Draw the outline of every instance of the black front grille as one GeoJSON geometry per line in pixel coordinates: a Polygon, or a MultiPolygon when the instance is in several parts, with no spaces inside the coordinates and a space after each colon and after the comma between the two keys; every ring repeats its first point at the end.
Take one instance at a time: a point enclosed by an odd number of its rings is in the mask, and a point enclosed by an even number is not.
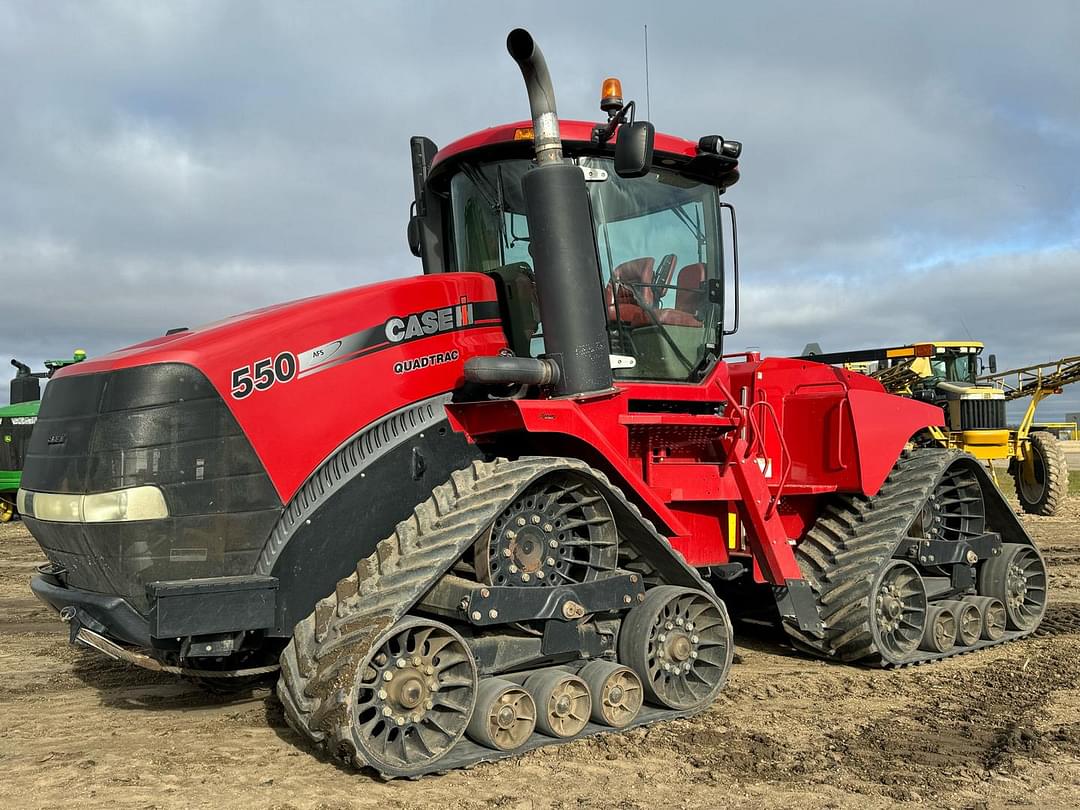
{"type": "Polygon", "coordinates": [[[15,419],[5,417],[0,419],[0,471],[17,471],[22,469],[26,451],[36,417],[23,417],[15,419]]]}
{"type": "Polygon", "coordinates": [[[155,581],[249,574],[283,507],[263,466],[223,399],[199,370],[182,364],[157,364],[114,371],[58,377],[47,386],[24,462],[22,488],[38,492],[85,494],[153,484],[162,491],[170,516],[147,522],[83,524],[24,519],[51,561],[64,565],[71,586],[99,593],[121,595],[140,611],[146,607],[145,584],[155,581]]]}
{"type": "Polygon", "coordinates": [[[1007,428],[1006,417],[1006,404],[1004,399],[960,399],[961,430],[1002,429],[1007,428]]]}

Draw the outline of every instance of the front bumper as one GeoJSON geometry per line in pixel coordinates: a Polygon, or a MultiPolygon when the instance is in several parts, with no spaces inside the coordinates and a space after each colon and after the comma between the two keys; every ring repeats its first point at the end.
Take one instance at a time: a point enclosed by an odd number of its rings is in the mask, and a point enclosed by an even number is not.
{"type": "Polygon", "coordinates": [[[31,582],[31,591],[58,612],[63,620],[71,624],[73,641],[81,627],[118,642],[150,649],[177,649],[182,643],[213,636],[267,630],[273,627],[276,607],[277,580],[271,577],[251,576],[225,577],[179,581],[158,581],[147,584],[149,611],[144,616],[122,597],[97,593],[68,586],[63,567],[50,563],[42,566],[31,582]]]}
{"type": "Polygon", "coordinates": [[[48,566],[43,566],[40,573],[31,580],[31,591],[40,599],[58,612],[65,620],[103,635],[107,635],[121,642],[141,647],[152,647],[148,620],[141,615],[122,597],[104,595],[65,586],[53,575],[47,572],[48,566]]]}

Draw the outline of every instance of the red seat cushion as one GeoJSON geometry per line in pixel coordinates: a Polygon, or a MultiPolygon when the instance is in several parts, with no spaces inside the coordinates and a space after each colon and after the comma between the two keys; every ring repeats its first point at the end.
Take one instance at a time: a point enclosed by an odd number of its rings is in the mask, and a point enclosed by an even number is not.
{"type": "Polygon", "coordinates": [[[612,273],[612,279],[607,286],[605,293],[605,302],[608,306],[609,320],[615,321],[617,317],[623,322],[633,325],[644,325],[652,321],[640,307],[653,307],[655,303],[652,289],[654,261],[653,257],[643,257],[625,262],[617,266],[612,273]],[[617,295],[618,315],[615,305],[617,295]]]}
{"type": "Polygon", "coordinates": [[[652,324],[652,320],[646,312],[641,307],[620,301],[618,308],[613,305],[608,307],[608,321],[613,322],[617,321],[635,328],[652,324]]]}
{"type": "Polygon", "coordinates": [[[682,267],[677,277],[675,303],[674,309],[661,310],[657,313],[659,321],[664,324],[691,326],[702,326],[701,322],[697,317],[704,304],[706,269],[704,263],[696,263],[682,267]]]}

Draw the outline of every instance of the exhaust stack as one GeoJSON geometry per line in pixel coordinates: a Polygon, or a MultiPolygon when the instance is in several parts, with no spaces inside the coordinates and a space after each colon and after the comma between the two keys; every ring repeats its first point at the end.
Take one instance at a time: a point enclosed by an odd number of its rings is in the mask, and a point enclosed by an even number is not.
{"type": "Polygon", "coordinates": [[[612,388],[606,315],[584,174],[577,166],[564,162],[553,87],[543,54],[527,30],[517,28],[509,33],[506,48],[521,70],[527,88],[533,122],[536,168],[526,173],[523,184],[547,358],[556,363],[559,369],[553,389],[556,396],[573,396],[604,392],[612,388]]]}

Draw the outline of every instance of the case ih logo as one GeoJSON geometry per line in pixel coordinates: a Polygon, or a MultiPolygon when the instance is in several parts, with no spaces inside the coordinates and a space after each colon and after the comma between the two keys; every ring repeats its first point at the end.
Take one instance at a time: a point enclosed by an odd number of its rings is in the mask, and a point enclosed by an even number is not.
{"type": "Polygon", "coordinates": [[[425,337],[444,332],[465,328],[474,322],[473,305],[463,298],[458,305],[422,311],[405,316],[390,318],[385,325],[385,337],[392,343],[398,343],[413,339],[425,337]]]}

